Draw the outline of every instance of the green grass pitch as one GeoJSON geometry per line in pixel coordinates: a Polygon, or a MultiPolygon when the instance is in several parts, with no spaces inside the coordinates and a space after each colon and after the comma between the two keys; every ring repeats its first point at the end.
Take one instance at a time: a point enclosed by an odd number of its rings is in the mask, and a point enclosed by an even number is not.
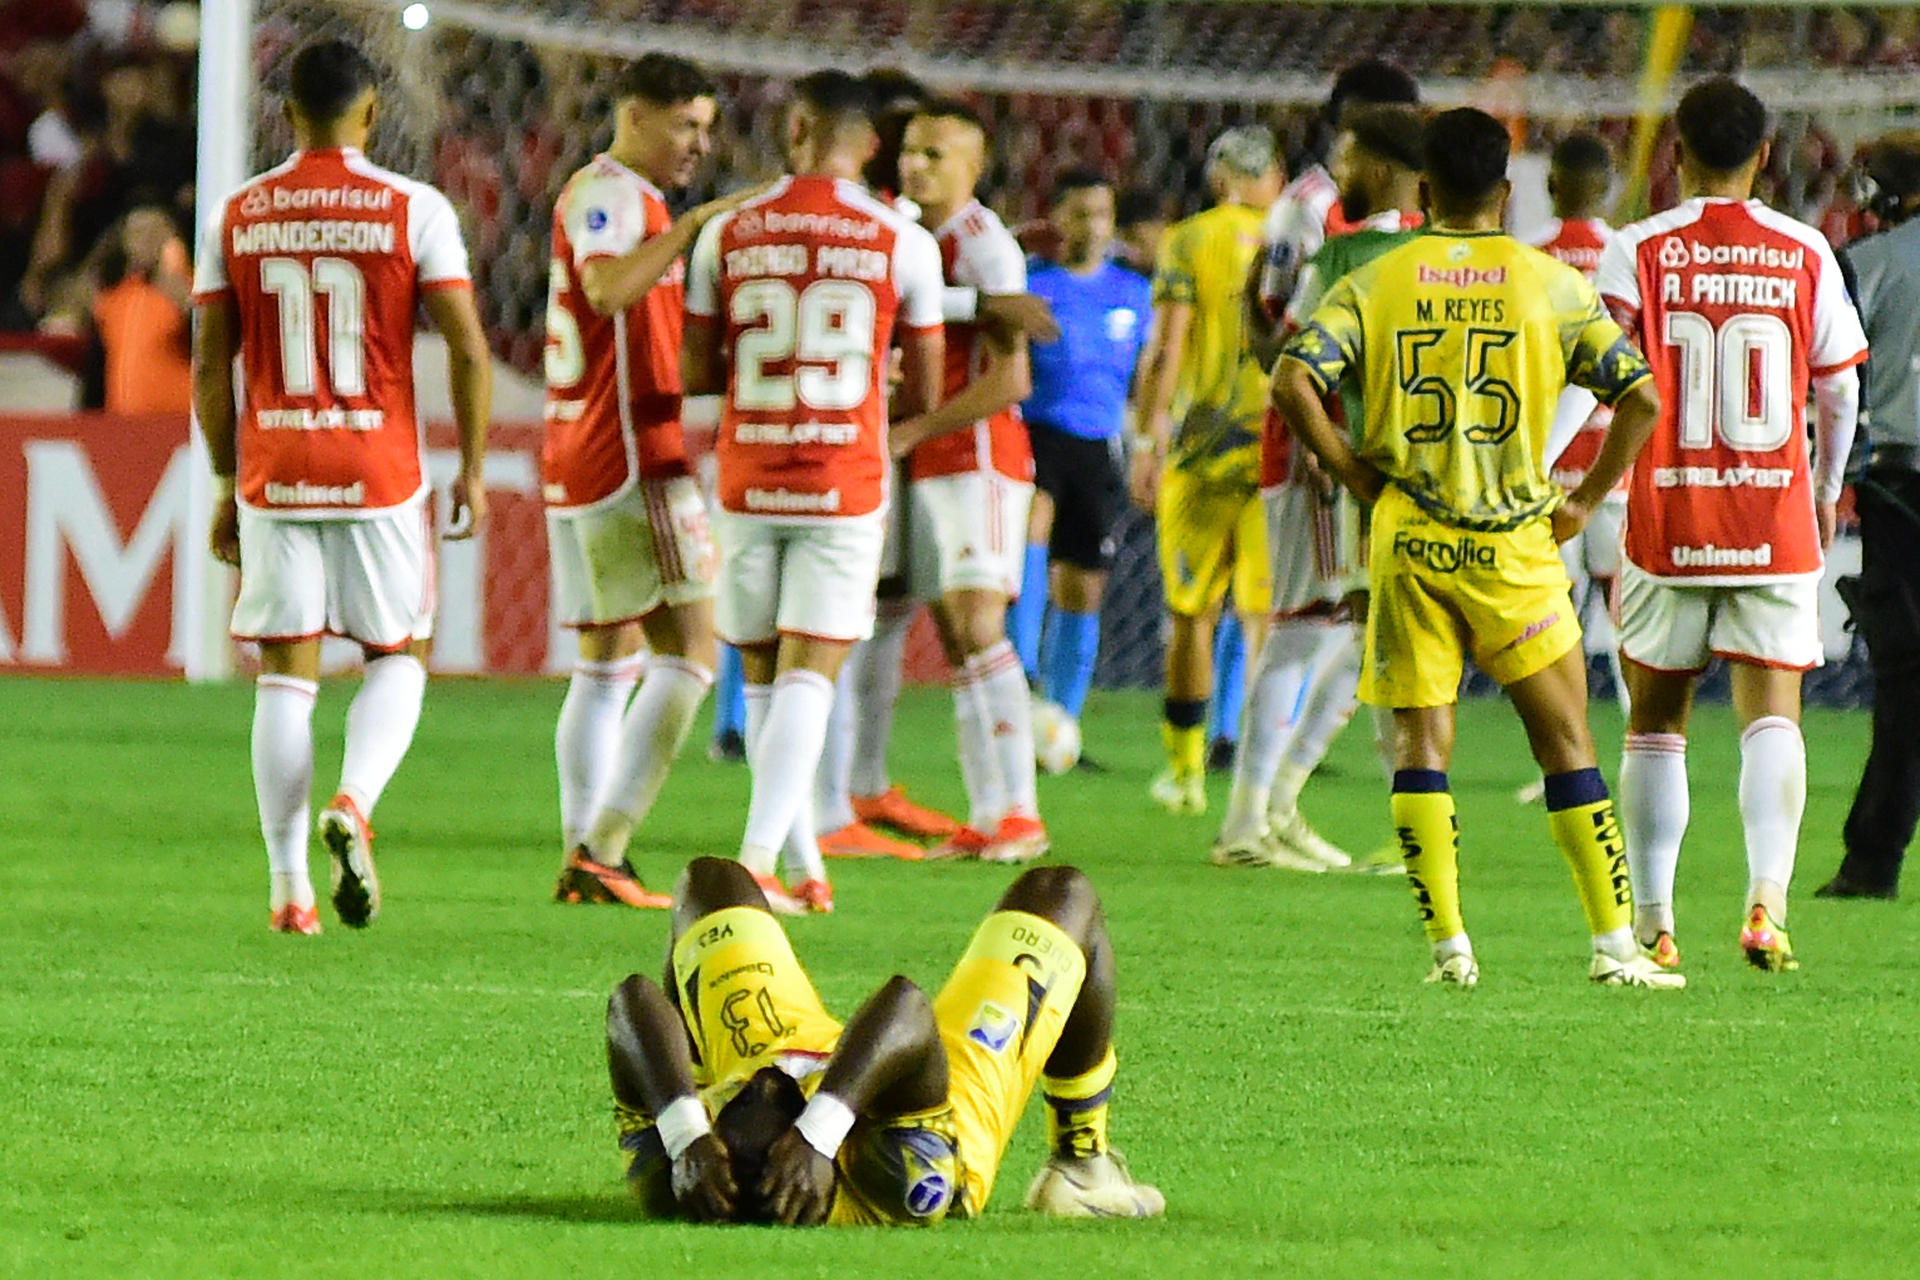
{"type": "MultiPolygon", "coordinates": [[[[1213,822],[1160,816],[1143,797],[1158,751],[1150,698],[1097,694],[1087,719],[1088,749],[1113,772],[1042,780],[1058,858],[1083,865],[1103,892],[1121,960],[1121,1073],[1113,1136],[1171,1206],[1161,1223],[1076,1225],[1035,1220],[1017,1202],[1040,1155],[1040,1121],[1030,1108],[984,1219],[927,1232],[786,1232],[645,1224],[628,1209],[612,1144],[600,1026],[606,990],[629,969],[659,970],[665,917],[549,902],[557,858],[550,746],[558,683],[436,683],[415,748],[378,813],[386,913],[371,931],[298,939],[270,935],[248,769],[249,689],[15,680],[0,684],[0,1078],[0,1276],[811,1276],[1598,1277],[1884,1277],[1906,1273],[1920,1241],[1920,932],[1911,906],[1816,902],[1866,744],[1862,715],[1809,716],[1811,783],[1793,934],[1806,968],[1785,977],[1748,972],[1734,947],[1744,880],[1729,713],[1705,708],[1693,736],[1694,819],[1680,882],[1681,941],[1693,986],[1679,996],[1589,988],[1578,906],[1541,814],[1508,798],[1531,773],[1517,725],[1497,701],[1466,707],[1454,780],[1462,811],[1464,900],[1485,973],[1474,993],[1422,987],[1426,953],[1399,881],[1216,870],[1204,862],[1213,822]]],[[[839,913],[791,928],[828,1005],[843,1013],[895,969],[934,987],[1010,874],[1004,867],[839,864],[839,913]]],[[[637,863],[662,885],[688,855],[732,850],[748,779],[691,750],[638,843],[637,863]]],[[[1329,836],[1364,849],[1386,837],[1383,792],[1357,727],[1307,794],[1308,812],[1329,836]]],[[[958,802],[946,699],[920,689],[903,702],[895,771],[936,802],[958,802]]],[[[349,683],[328,684],[317,716],[322,788],[332,782],[349,683]]],[[[1610,775],[1620,726],[1606,706],[1595,711],[1610,775]]]]}

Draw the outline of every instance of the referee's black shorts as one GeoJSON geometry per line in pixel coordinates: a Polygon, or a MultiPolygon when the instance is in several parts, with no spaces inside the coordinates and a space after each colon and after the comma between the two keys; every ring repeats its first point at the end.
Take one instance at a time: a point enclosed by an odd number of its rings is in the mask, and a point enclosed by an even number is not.
{"type": "Polygon", "coordinates": [[[1111,566],[1115,550],[1113,531],[1125,500],[1125,483],[1122,475],[1119,438],[1089,439],[1029,420],[1036,486],[1050,497],[1055,507],[1049,542],[1049,560],[1093,571],[1107,571],[1111,566]]]}

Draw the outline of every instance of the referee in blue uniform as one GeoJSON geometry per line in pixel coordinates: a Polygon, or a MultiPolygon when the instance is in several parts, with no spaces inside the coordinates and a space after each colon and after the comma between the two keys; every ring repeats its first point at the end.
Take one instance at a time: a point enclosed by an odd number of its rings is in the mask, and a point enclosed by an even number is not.
{"type": "Polygon", "coordinates": [[[1089,689],[1098,649],[1100,600],[1114,553],[1113,529],[1127,498],[1119,445],[1130,386],[1151,313],[1149,279],[1111,260],[1115,227],[1115,190],[1108,180],[1087,170],[1070,170],[1055,183],[1050,218],[1059,241],[1058,263],[1036,264],[1029,274],[1029,291],[1048,301],[1062,331],[1057,342],[1031,344],[1032,396],[1022,405],[1034,452],[1037,490],[1026,555],[1023,591],[1008,620],[1023,661],[1044,695],[1077,720],[1089,689]],[[1053,612],[1041,635],[1049,600],[1053,612]]]}

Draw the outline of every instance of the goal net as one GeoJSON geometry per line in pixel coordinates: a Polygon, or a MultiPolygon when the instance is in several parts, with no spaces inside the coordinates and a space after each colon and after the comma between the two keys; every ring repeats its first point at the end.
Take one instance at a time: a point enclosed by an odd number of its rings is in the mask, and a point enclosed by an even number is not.
{"type": "MultiPolygon", "coordinates": [[[[696,59],[722,83],[722,115],[713,158],[683,201],[692,203],[778,172],[781,111],[791,79],[821,66],[902,68],[936,90],[967,95],[987,120],[991,155],[981,194],[1015,228],[1037,229],[1054,175],[1070,166],[1103,170],[1168,220],[1202,207],[1204,149],[1223,127],[1254,122],[1272,127],[1292,168],[1309,164],[1323,139],[1318,111],[1337,68],[1365,57],[1388,58],[1417,75],[1427,103],[1480,105],[1511,121],[1517,139],[1515,220],[1545,217],[1544,154],[1567,131],[1592,128],[1612,143],[1625,171],[1621,216],[1673,201],[1672,143],[1661,117],[1691,78],[1733,71],[1771,106],[1779,129],[1761,194],[1773,205],[1824,228],[1837,243],[1861,228],[1846,176],[1858,143],[1920,118],[1920,9],[1847,10],[1796,5],[1721,6],[1266,3],[1259,0],[327,0],[253,0],[251,162],[259,168],[291,145],[278,110],[285,62],[298,43],[323,34],[355,37],[387,71],[373,158],[446,190],[465,221],[482,307],[498,357],[535,379],[544,340],[549,214],[559,185],[609,139],[611,76],[624,60],[653,49],[696,59]]],[[[532,490],[527,514],[496,501],[508,528],[496,528],[488,581],[488,622],[524,632],[513,640],[489,634],[486,651],[516,667],[545,664],[544,551],[532,490]]],[[[1106,684],[1157,684],[1162,623],[1149,522],[1129,516],[1110,593],[1099,679],[1106,684]]],[[[1852,697],[1860,675],[1844,662],[1823,677],[1837,697],[1852,697]]]]}

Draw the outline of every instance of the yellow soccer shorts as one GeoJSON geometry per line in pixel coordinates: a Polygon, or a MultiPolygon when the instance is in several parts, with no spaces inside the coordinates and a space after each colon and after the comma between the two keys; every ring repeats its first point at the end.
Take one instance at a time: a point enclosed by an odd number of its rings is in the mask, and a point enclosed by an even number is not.
{"type": "Polygon", "coordinates": [[[1200,617],[1219,605],[1231,584],[1238,612],[1264,616],[1270,611],[1272,595],[1265,510],[1255,484],[1219,480],[1170,463],[1161,473],[1156,510],[1157,543],[1167,609],[1176,616],[1200,617]]]}
{"type": "Polygon", "coordinates": [[[677,996],[698,1057],[697,1071],[702,1085],[744,1078],[782,1052],[830,1053],[837,1043],[842,1027],[826,1011],[777,920],[764,909],[732,906],[703,916],[677,940],[672,954],[677,996]]]}
{"type": "Polygon", "coordinates": [[[1455,703],[1466,657],[1500,685],[1510,685],[1546,669],[1580,643],[1581,631],[1570,600],[1570,585],[1546,518],[1537,518],[1512,531],[1486,534],[1434,521],[1397,487],[1389,485],[1374,508],[1368,549],[1371,590],[1359,697],[1370,704],[1390,708],[1432,707],[1455,703]]]}
{"type": "Polygon", "coordinates": [[[955,1129],[965,1188],[955,1215],[974,1216],[986,1207],[1001,1158],[1026,1103],[1062,1031],[1085,977],[1085,957],[1077,944],[1052,922],[1023,912],[1000,911],[985,919],[935,1001],[935,1013],[948,1058],[955,1129]]]}

